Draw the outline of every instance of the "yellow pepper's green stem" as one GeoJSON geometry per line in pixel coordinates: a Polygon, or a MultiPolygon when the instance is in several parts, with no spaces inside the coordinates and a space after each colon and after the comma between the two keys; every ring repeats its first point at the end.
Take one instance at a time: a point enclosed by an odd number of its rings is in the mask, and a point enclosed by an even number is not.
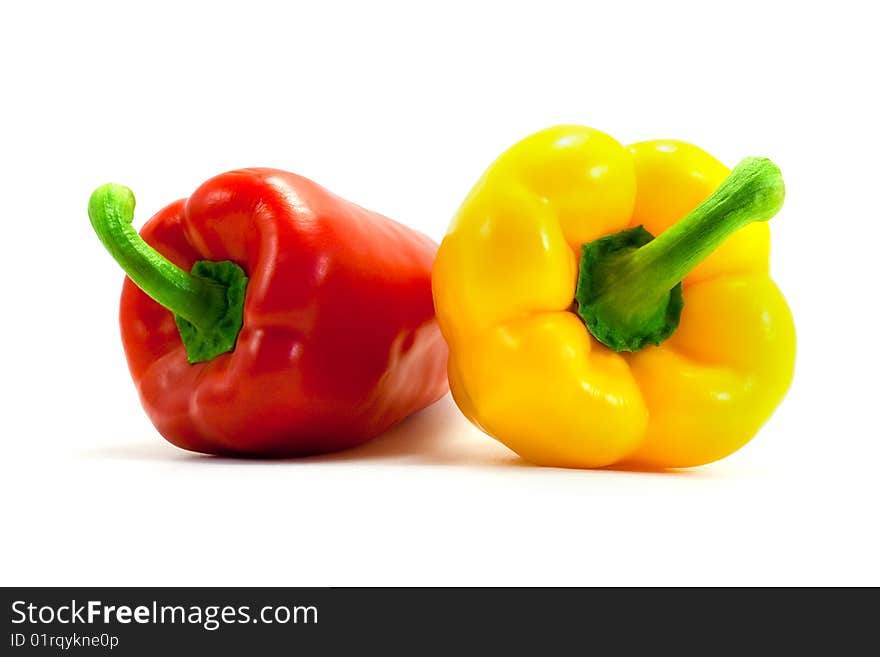
{"type": "Polygon", "coordinates": [[[577,291],[578,311],[595,337],[616,351],[635,351],[649,344],[659,344],[673,333],[678,324],[682,307],[680,281],[733,233],[752,222],[768,220],[778,212],[784,201],[784,186],[781,173],[774,163],[764,158],[747,158],[739,164],[717,190],[689,214],[655,239],[641,227],[624,231],[583,246],[577,291]]]}

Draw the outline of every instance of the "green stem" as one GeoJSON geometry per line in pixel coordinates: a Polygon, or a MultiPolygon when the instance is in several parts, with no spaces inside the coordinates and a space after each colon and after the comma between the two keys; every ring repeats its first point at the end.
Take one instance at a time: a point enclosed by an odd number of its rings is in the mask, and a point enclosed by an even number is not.
{"type": "Polygon", "coordinates": [[[733,233],[751,223],[768,220],[778,212],[784,199],[784,188],[780,171],[769,159],[749,158],[739,164],[717,190],[688,215],[650,242],[619,261],[620,275],[641,281],[636,291],[641,295],[653,296],[670,290],[716,249],[733,233]]]}
{"type": "Polygon", "coordinates": [[[179,268],[146,243],[131,226],[136,199],[129,188],[115,184],[106,184],[94,191],[89,202],[88,212],[93,228],[104,245],[134,283],[154,300],[172,312],[185,349],[188,363],[205,362],[234,349],[243,324],[243,310],[248,278],[240,266],[230,261],[196,261],[190,273],[179,268]]]}
{"type": "Polygon", "coordinates": [[[778,212],[784,200],[784,184],[778,167],[766,158],[747,158],[740,163],[714,193],[690,213],[655,239],[640,227],[598,240],[583,247],[577,295],[580,313],[588,327],[599,340],[617,351],[635,351],[648,344],[659,344],[671,335],[677,327],[682,305],[680,281],[716,249],[734,232],[753,222],[768,220],[778,212]]]}
{"type": "Polygon", "coordinates": [[[226,287],[204,278],[197,277],[175,265],[146,243],[131,225],[134,215],[135,199],[131,189],[113,183],[103,185],[94,191],[89,202],[88,212],[93,228],[106,248],[132,281],[154,300],[175,314],[184,318],[196,327],[207,328],[222,317],[226,309],[226,287]]]}

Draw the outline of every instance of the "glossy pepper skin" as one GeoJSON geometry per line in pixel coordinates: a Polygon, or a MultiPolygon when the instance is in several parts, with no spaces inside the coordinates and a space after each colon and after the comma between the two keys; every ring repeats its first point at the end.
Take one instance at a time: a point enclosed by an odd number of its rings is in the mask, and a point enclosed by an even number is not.
{"type": "MultiPolygon", "coordinates": [[[[248,276],[240,329],[232,350],[191,364],[174,316],[126,277],[121,296],[120,325],[128,364],[144,408],[161,435],[179,447],[204,453],[257,456],[297,456],[343,449],[364,442],[441,397],[447,390],[445,367],[447,351],[434,316],[429,277],[436,246],[428,237],[340,198],[306,178],[279,170],[254,168],[229,172],[208,180],[187,199],[172,203],[153,217],[139,232],[144,241],[187,273],[197,261],[232,261],[248,276]]],[[[103,212],[100,188],[93,197],[89,214],[103,212]]]]}
{"type": "Polygon", "coordinates": [[[769,276],[769,231],[766,223],[749,223],[697,258],[681,254],[710,219],[718,226],[738,213],[739,198],[772,208],[745,209],[743,222],[767,220],[782,203],[783,187],[774,164],[754,158],[735,169],[730,185],[747,190],[725,194],[719,187],[732,172],[696,146],[676,141],[647,141],[626,148],[604,133],[581,126],[557,126],[532,135],[502,154],[475,185],[453,220],[434,263],[433,288],[439,323],[451,349],[448,367],[451,390],[460,409],[475,424],[534,464],[584,468],[616,465],[653,469],[696,466],[720,459],[741,447],[756,433],[782,399],[792,380],[796,340],[792,318],[783,296],[769,276]],[[683,272],[680,318],[669,321],[662,334],[611,349],[595,338],[585,323],[590,272],[583,272],[585,246],[639,225],[648,230],[665,253],[650,272],[610,258],[595,289],[625,327],[645,299],[665,294],[673,306],[675,278],[658,292],[659,272],[671,261],[683,272]],[[703,222],[677,245],[658,237],[686,216],[703,222]]]}

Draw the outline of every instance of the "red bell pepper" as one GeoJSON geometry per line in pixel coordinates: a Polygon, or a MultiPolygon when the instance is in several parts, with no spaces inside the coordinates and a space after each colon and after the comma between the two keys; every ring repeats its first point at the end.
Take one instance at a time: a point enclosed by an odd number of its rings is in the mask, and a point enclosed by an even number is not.
{"type": "Polygon", "coordinates": [[[147,414],[163,437],[183,449],[216,454],[282,456],[305,455],[347,448],[365,442],[446,393],[446,347],[435,320],[431,292],[431,267],[437,246],[430,239],[387,218],[339,198],[306,178],[273,169],[244,169],[222,174],[206,182],[188,199],[176,201],[155,215],[138,234],[131,225],[135,201],[130,190],[119,185],[103,185],[90,197],[89,216],[104,245],[129,275],[123,286],[120,311],[121,332],[128,365],[147,414]]]}

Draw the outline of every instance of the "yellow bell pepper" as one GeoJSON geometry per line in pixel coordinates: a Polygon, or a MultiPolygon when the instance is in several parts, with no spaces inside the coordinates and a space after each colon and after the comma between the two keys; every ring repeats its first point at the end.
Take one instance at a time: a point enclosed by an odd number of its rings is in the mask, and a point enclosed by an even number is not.
{"type": "Polygon", "coordinates": [[[434,300],[439,323],[450,348],[448,368],[451,390],[460,409],[476,425],[534,464],[586,468],[617,464],[645,468],[688,467],[708,463],[730,454],[749,441],[783,398],[794,374],[795,326],[783,296],[769,276],[769,233],[766,221],[783,205],[784,189],[780,172],[770,160],[749,157],[732,171],[694,145],[676,141],[645,141],[625,148],[605,133],[581,126],[558,126],[536,133],[507,150],[490,167],[465,199],[440,247],[433,271],[434,300]]]}

